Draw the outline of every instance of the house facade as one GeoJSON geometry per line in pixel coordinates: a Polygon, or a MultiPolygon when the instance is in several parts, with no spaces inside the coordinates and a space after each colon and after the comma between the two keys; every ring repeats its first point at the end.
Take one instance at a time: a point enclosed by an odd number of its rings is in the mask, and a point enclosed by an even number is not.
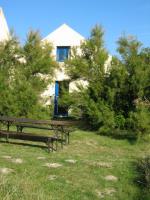
{"type": "Polygon", "coordinates": [[[67,116],[68,112],[67,108],[58,105],[58,100],[60,96],[61,98],[62,92],[62,88],[69,92],[70,92],[76,88],[75,83],[71,82],[69,82],[69,77],[65,74],[64,65],[64,61],[69,58],[70,52],[73,47],[76,47],[79,52],[80,52],[80,47],[81,43],[85,40],[85,38],[77,32],[64,23],[63,25],[62,25],[42,40],[42,42],[49,42],[53,45],[53,49],[52,54],[57,62],[58,62],[60,66],[60,70],[56,70],[54,79],[52,84],[49,85],[47,89],[42,95],[42,97],[49,100],[45,103],[48,105],[49,104],[53,104],[54,102],[54,115],[57,116],[67,116]]]}
{"type": "MultiPolygon", "coordinates": [[[[68,109],[64,107],[58,105],[58,100],[61,96],[64,88],[67,92],[72,92],[72,91],[77,89],[76,84],[76,82],[71,82],[69,81],[69,77],[65,74],[64,65],[64,61],[69,58],[70,53],[72,48],[76,47],[79,54],[80,54],[80,46],[81,44],[85,39],[82,35],[77,32],[67,25],[63,24],[50,34],[41,41],[43,42],[47,42],[51,43],[53,47],[52,54],[60,66],[60,68],[55,71],[55,76],[54,74],[53,82],[50,84],[48,86],[44,93],[41,94],[43,100],[43,104],[46,105],[54,105],[54,116],[68,116],[68,109]]],[[[8,27],[2,8],[0,8],[0,42],[4,41],[9,39],[10,35],[8,27]]],[[[110,64],[111,60],[111,56],[109,56],[107,61],[105,64],[106,71],[110,64]]],[[[87,82],[80,80],[78,82],[85,86],[88,84],[87,82]]]]}
{"type": "Polygon", "coordinates": [[[3,12],[2,8],[0,8],[0,42],[7,40],[8,40],[10,35],[7,23],[3,12]]]}

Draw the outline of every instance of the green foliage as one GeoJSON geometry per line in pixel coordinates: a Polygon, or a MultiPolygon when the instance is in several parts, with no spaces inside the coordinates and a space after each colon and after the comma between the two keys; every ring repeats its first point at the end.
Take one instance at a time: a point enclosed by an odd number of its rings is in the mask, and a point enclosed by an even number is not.
{"type": "Polygon", "coordinates": [[[147,107],[146,109],[146,107],[142,105],[142,106],[140,105],[136,110],[135,112],[130,112],[129,114],[129,118],[127,120],[127,127],[132,130],[138,133],[140,135],[138,136],[145,134],[145,133],[150,134],[150,113],[148,109],[147,107]]]}
{"type": "Polygon", "coordinates": [[[115,123],[116,127],[120,129],[124,129],[125,127],[126,120],[124,116],[121,114],[119,114],[115,116],[115,123]]]}
{"type": "Polygon", "coordinates": [[[108,54],[104,47],[103,36],[104,33],[102,27],[96,26],[91,33],[91,37],[81,45],[81,54],[78,54],[78,50],[74,50],[72,54],[71,59],[66,62],[66,70],[71,79],[77,81],[81,79],[85,82],[89,82],[87,88],[84,88],[81,80],[81,84],[77,84],[78,91],[70,95],[70,98],[67,99],[67,102],[69,102],[72,110],[72,113],[79,114],[80,118],[82,116],[91,126],[92,128],[97,129],[101,126],[105,126],[110,125],[110,129],[113,125],[113,122],[111,113],[111,109],[108,104],[104,100],[104,90],[105,62],[108,58],[108,54]]]}
{"type": "Polygon", "coordinates": [[[138,175],[137,179],[137,183],[141,186],[142,190],[142,199],[146,200],[146,199],[148,200],[149,199],[150,189],[150,156],[146,156],[146,157],[139,160],[137,164],[137,171],[138,175]]]}
{"type": "Polygon", "coordinates": [[[24,46],[21,46],[16,38],[13,35],[10,40],[2,43],[0,43],[0,90],[1,94],[0,99],[0,115],[7,115],[20,116],[27,117],[32,116],[36,118],[43,118],[44,112],[48,113],[47,109],[43,108],[41,96],[42,92],[44,92],[47,86],[52,80],[54,74],[54,70],[57,66],[51,55],[52,49],[52,45],[45,43],[46,44],[41,43],[41,39],[40,35],[36,32],[31,31],[28,35],[24,46]]]}
{"type": "Polygon", "coordinates": [[[72,52],[71,58],[66,63],[66,72],[70,77],[70,81],[76,81],[77,90],[65,98],[64,99],[63,103],[70,105],[71,113],[77,117],[77,115],[81,118],[85,119],[92,128],[97,130],[101,133],[109,135],[115,134],[116,130],[126,135],[127,131],[130,135],[129,137],[134,135],[136,137],[139,135],[143,135],[150,132],[150,128],[149,124],[150,114],[149,106],[150,95],[149,91],[150,87],[150,48],[141,49],[141,43],[133,37],[121,37],[118,41],[118,51],[121,57],[120,58],[114,57],[112,58],[110,67],[106,64],[108,60],[108,53],[105,48],[103,38],[104,33],[102,27],[96,26],[92,29],[90,38],[81,44],[81,52],[80,54],[76,48],[72,52]],[[137,103],[140,99],[142,106],[137,103]],[[86,86],[83,84],[86,83],[86,86]]]}
{"type": "MultiPolygon", "coordinates": [[[[128,133],[129,137],[133,135],[137,137],[150,133],[150,52],[150,48],[143,48],[140,42],[133,37],[121,37],[118,41],[118,51],[121,58],[113,57],[110,63],[108,63],[109,55],[105,48],[103,38],[104,32],[101,26],[96,25],[92,30],[89,38],[81,44],[80,50],[77,48],[72,49],[70,59],[66,61],[65,66],[66,72],[70,78],[76,85],[76,89],[72,93],[62,92],[62,97],[58,102],[65,107],[69,107],[69,111],[70,115],[76,118],[85,120],[90,127],[102,134],[113,135],[128,133]]],[[[12,115],[28,117],[32,116],[39,118],[49,115],[47,109],[43,108],[41,94],[54,77],[54,71],[57,66],[51,55],[52,49],[52,45],[45,43],[41,43],[41,39],[38,33],[31,31],[28,35],[25,43],[22,47],[14,36],[4,43],[0,43],[0,89],[1,93],[0,100],[0,115],[12,115]]]]}
{"type": "Polygon", "coordinates": [[[20,49],[18,46],[18,42],[17,40],[13,35],[12,38],[4,43],[1,42],[0,45],[0,115],[5,114],[10,114],[14,111],[13,102],[14,102],[13,99],[11,83],[13,82],[15,67],[17,68],[19,64],[18,60],[16,59],[16,55],[18,55],[20,51],[20,49]]]}

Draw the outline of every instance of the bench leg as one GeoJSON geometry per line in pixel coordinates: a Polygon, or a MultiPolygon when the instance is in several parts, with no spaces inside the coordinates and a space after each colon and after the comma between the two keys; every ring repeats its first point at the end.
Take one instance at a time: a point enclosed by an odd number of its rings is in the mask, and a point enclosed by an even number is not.
{"type": "Polygon", "coordinates": [[[53,153],[53,140],[49,139],[47,143],[48,148],[48,152],[52,151],[53,153]]]}
{"type": "Polygon", "coordinates": [[[64,132],[65,136],[65,144],[69,144],[70,140],[69,142],[69,132],[67,131],[68,132],[64,132]]]}
{"type": "Polygon", "coordinates": [[[63,141],[64,137],[63,133],[61,133],[61,147],[63,150],[63,141]]]}
{"type": "Polygon", "coordinates": [[[18,133],[19,131],[19,126],[16,126],[17,130],[18,133]]]}
{"type": "Polygon", "coordinates": [[[9,142],[9,134],[7,134],[6,137],[6,142],[10,143],[9,142]]]}
{"type": "Polygon", "coordinates": [[[54,141],[52,139],[52,153],[54,149],[54,141]]]}
{"type": "Polygon", "coordinates": [[[71,133],[67,132],[67,142],[69,145],[70,141],[70,134],[71,133]]]}
{"type": "Polygon", "coordinates": [[[23,127],[21,126],[17,126],[17,131],[18,133],[22,133],[23,127]]]}
{"type": "Polygon", "coordinates": [[[58,141],[56,139],[56,152],[58,148],[58,141]]]}
{"type": "Polygon", "coordinates": [[[50,152],[50,144],[49,139],[46,144],[47,144],[48,152],[50,152]]]}
{"type": "Polygon", "coordinates": [[[7,131],[9,131],[10,125],[9,121],[7,124],[7,131]]]}
{"type": "Polygon", "coordinates": [[[66,132],[65,133],[65,144],[68,144],[68,136],[66,132]]]}

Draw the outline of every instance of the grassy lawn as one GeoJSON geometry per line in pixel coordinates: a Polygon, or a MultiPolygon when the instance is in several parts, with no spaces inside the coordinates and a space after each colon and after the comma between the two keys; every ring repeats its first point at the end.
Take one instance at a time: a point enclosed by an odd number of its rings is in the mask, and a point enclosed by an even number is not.
{"type": "Polygon", "coordinates": [[[148,154],[150,154],[150,141],[137,143],[133,144],[126,140],[117,140],[102,136],[100,136],[95,133],[77,130],[71,134],[70,141],[71,139],[70,145],[64,147],[64,149],[53,153],[47,153],[47,150],[43,148],[0,142],[0,167],[1,171],[0,176],[0,200],[95,200],[99,199],[114,200],[135,200],[140,199],[141,192],[134,182],[136,176],[136,172],[134,167],[134,163],[138,158],[148,154]]]}

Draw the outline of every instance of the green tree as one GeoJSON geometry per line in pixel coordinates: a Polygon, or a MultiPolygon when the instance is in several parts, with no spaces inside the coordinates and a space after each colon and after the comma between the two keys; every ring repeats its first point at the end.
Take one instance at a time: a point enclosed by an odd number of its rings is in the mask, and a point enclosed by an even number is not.
{"type": "MultiPolygon", "coordinates": [[[[92,128],[97,129],[100,127],[104,127],[108,130],[109,128],[113,128],[114,124],[114,113],[111,107],[106,99],[105,90],[105,82],[107,75],[106,70],[106,66],[105,64],[108,58],[108,53],[105,48],[103,38],[104,33],[103,28],[97,25],[92,29],[90,38],[85,41],[81,46],[81,53],[79,54],[77,49],[74,49],[71,56],[71,59],[66,62],[66,70],[71,79],[77,82],[77,86],[78,90],[70,94],[68,98],[63,97],[70,106],[72,113],[78,114],[81,117],[88,121],[92,128]],[[78,84],[80,80],[88,83],[86,87],[82,87],[82,84],[78,84]]],[[[63,100],[63,104],[65,103],[63,100]]]]}
{"type": "Polygon", "coordinates": [[[103,31],[101,27],[97,26],[92,30],[90,38],[81,45],[81,53],[79,54],[77,49],[73,50],[71,57],[66,63],[66,72],[70,77],[70,81],[76,81],[78,90],[73,92],[68,97],[68,93],[64,98],[64,101],[60,101],[61,103],[65,103],[69,105],[73,114],[86,120],[90,124],[92,128],[97,129],[102,133],[109,134],[116,133],[116,129],[123,130],[132,130],[136,132],[145,133],[149,131],[149,99],[150,77],[150,51],[148,48],[142,49],[141,43],[133,37],[121,37],[118,41],[118,51],[120,55],[120,58],[112,57],[111,66],[106,68],[106,64],[108,60],[108,53],[104,47],[103,35],[103,31]],[[86,81],[86,87],[79,83],[84,81],[86,81]],[[142,116],[143,120],[139,121],[142,116]]]}
{"type": "Polygon", "coordinates": [[[1,76],[0,74],[2,84],[1,85],[1,96],[0,98],[1,106],[0,110],[2,115],[24,116],[27,117],[27,116],[42,117],[40,111],[45,110],[42,104],[42,100],[41,95],[46,89],[48,84],[52,81],[55,69],[57,65],[53,58],[51,54],[52,50],[52,46],[47,43],[41,43],[41,38],[39,33],[31,31],[28,35],[25,43],[22,47],[14,37],[12,37],[11,40],[1,44],[0,55],[2,58],[1,65],[1,76]],[[5,100],[1,97],[5,96],[5,100]]]}
{"type": "Polygon", "coordinates": [[[9,41],[1,42],[0,45],[0,115],[8,115],[13,113],[14,112],[14,108],[13,104],[14,100],[12,93],[12,83],[14,79],[16,66],[17,67],[20,64],[16,58],[16,56],[17,54],[19,58],[20,53],[20,49],[18,40],[17,39],[17,38],[12,35],[11,39],[9,41]]]}

